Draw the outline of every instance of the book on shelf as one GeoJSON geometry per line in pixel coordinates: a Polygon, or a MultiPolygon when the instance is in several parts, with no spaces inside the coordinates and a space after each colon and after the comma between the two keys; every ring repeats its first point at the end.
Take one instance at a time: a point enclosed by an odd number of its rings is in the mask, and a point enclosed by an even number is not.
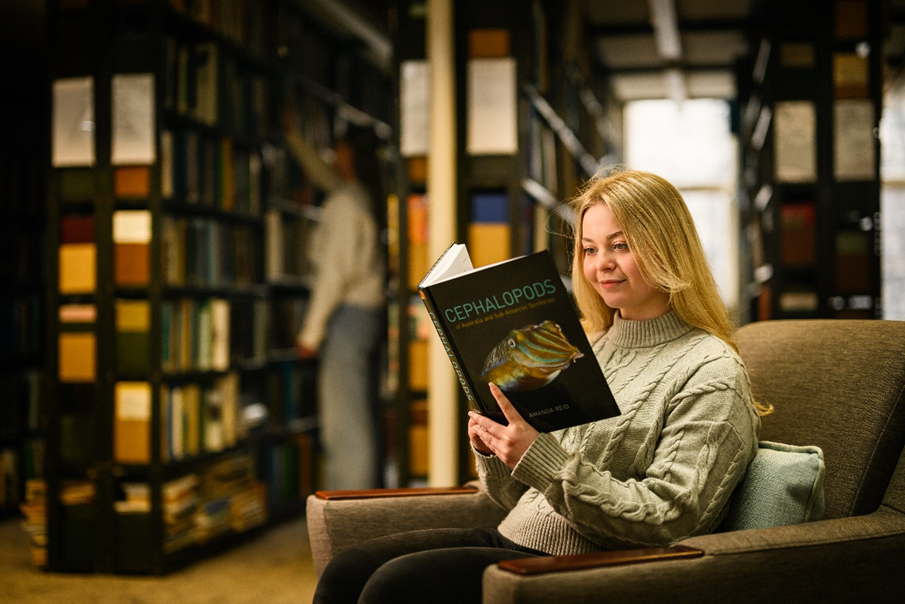
{"type": "Polygon", "coordinates": [[[125,463],[146,464],[151,462],[150,430],[152,393],[150,382],[130,382],[123,381],[115,383],[114,456],[117,462],[125,463]]]}
{"type": "Polygon", "coordinates": [[[113,213],[114,275],[115,285],[124,286],[147,286],[150,281],[150,251],[152,235],[152,218],[150,210],[118,210],[113,213]]]}
{"type": "Polygon", "coordinates": [[[511,230],[509,222],[509,200],[506,190],[497,191],[476,191],[471,194],[471,220],[468,227],[468,245],[469,255],[474,266],[483,266],[502,261],[510,257],[511,235],[511,230]]]}
{"type": "Polygon", "coordinates": [[[465,244],[452,244],[419,283],[419,292],[469,403],[474,409],[502,423],[507,423],[489,389],[489,382],[498,385],[526,421],[539,431],[548,432],[616,416],[619,410],[583,329],[571,299],[548,250],[474,269],[465,244]]]}

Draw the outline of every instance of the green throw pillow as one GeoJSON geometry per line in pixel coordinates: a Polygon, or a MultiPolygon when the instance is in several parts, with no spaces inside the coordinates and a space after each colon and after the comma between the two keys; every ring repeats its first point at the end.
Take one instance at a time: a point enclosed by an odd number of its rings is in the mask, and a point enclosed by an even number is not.
{"type": "Polygon", "coordinates": [[[733,494],[728,515],[720,527],[720,531],[728,531],[763,528],[795,524],[822,519],[824,510],[823,484],[825,469],[822,449],[815,446],[795,446],[761,440],[757,455],[748,468],[746,475],[733,494]]]}

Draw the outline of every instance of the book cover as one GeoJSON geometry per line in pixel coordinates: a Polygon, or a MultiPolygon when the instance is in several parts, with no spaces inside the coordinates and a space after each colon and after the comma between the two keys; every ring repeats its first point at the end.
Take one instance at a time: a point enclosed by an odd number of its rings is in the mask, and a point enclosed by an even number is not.
{"type": "Polygon", "coordinates": [[[115,383],[115,394],[114,456],[117,462],[144,464],[151,462],[150,435],[151,403],[152,403],[151,386],[150,382],[128,382],[124,381],[115,383]]]}
{"type": "Polygon", "coordinates": [[[97,246],[95,242],[95,219],[93,215],[82,216],[72,215],[61,218],[60,228],[60,243],[58,255],[59,266],[58,289],[61,294],[93,293],[97,287],[97,246]]]}
{"type": "Polygon", "coordinates": [[[152,237],[152,218],[150,210],[118,210],[113,213],[114,275],[114,280],[117,285],[126,286],[146,286],[150,280],[150,244],[152,237]]]}
{"type": "Polygon", "coordinates": [[[571,299],[547,250],[473,270],[465,245],[454,244],[440,258],[419,286],[419,292],[447,353],[468,401],[475,409],[501,423],[506,421],[490,392],[489,382],[497,383],[526,421],[539,431],[547,432],[619,415],[618,408],[581,325],[571,299]]]}
{"type": "Polygon", "coordinates": [[[146,300],[138,300],[116,299],[114,303],[116,332],[115,341],[115,366],[119,376],[146,376],[150,371],[150,302],[146,300]]]}

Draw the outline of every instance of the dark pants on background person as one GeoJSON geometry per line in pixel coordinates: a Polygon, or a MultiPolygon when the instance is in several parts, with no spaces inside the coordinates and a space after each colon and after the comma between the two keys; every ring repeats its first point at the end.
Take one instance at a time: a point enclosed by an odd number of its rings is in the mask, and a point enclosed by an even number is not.
{"type": "Polygon", "coordinates": [[[368,604],[397,603],[468,604],[481,602],[482,576],[485,568],[502,560],[547,555],[540,552],[522,547],[508,540],[493,529],[430,529],[396,534],[371,540],[344,550],[331,560],[321,576],[313,600],[315,604],[342,604],[360,602],[368,604]]]}

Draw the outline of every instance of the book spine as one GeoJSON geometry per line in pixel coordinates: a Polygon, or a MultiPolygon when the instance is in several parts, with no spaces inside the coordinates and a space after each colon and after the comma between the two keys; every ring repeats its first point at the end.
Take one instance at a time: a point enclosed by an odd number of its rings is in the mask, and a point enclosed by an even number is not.
{"type": "Polygon", "coordinates": [[[439,313],[427,288],[419,288],[419,293],[427,309],[432,324],[437,331],[444,349],[455,372],[457,381],[462,388],[470,407],[486,415],[489,411],[485,406],[465,369],[465,365],[451,339],[447,334],[445,321],[439,313]]]}

